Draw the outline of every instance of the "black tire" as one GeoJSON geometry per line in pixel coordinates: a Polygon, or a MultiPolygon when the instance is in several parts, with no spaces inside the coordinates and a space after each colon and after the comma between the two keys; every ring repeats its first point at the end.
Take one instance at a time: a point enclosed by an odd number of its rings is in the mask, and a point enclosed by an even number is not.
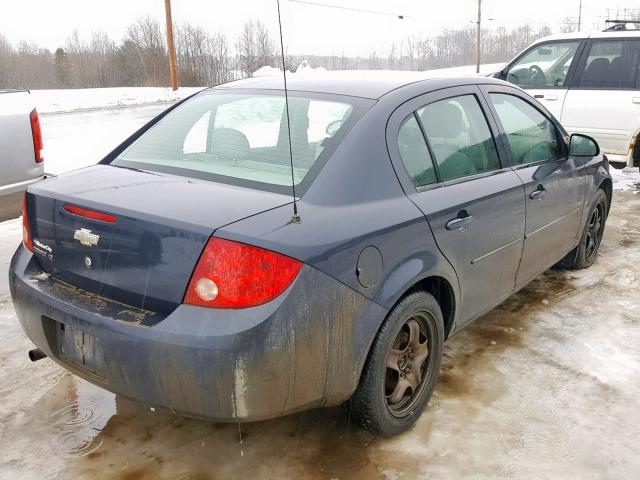
{"type": "Polygon", "coordinates": [[[577,269],[582,269],[590,267],[596,261],[603,234],[608,213],[608,199],[605,193],[602,189],[598,189],[592,206],[589,212],[580,243],[575,252],[573,263],[570,268],[577,269]]]}
{"type": "Polygon", "coordinates": [[[443,353],[444,335],[444,325],[440,306],[433,296],[425,292],[415,292],[402,299],[389,313],[373,342],[356,391],[347,405],[349,413],[363,428],[379,435],[387,437],[404,432],[414,424],[429,401],[437,383],[443,353]],[[388,362],[392,363],[396,368],[388,368],[388,362]],[[416,376],[415,371],[419,371],[420,375],[416,376]],[[418,385],[415,389],[410,385],[418,385]]]}

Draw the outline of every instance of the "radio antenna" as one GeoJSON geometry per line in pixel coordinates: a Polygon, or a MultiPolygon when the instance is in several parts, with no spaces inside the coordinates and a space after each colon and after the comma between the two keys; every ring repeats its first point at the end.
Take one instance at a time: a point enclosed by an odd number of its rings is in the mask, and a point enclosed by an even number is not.
{"type": "Polygon", "coordinates": [[[298,212],[295,185],[294,166],[293,161],[292,144],[290,124],[290,115],[288,95],[287,80],[284,47],[282,25],[280,6],[280,0],[276,0],[277,4],[279,28],[281,51],[282,66],[284,83],[285,102],[287,125],[287,132],[289,148],[289,152],[291,172],[291,178],[293,202],[293,208],[292,223],[301,223],[301,217],[298,212]]]}

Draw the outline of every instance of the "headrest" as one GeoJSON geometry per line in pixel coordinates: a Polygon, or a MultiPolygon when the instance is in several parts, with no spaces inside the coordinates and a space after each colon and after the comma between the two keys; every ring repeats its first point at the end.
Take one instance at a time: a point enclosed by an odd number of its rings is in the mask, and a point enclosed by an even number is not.
{"type": "Polygon", "coordinates": [[[458,107],[446,101],[441,101],[430,105],[422,111],[421,119],[429,137],[452,138],[456,138],[467,129],[462,113],[458,107]]]}
{"type": "Polygon", "coordinates": [[[229,128],[218,128],[213,130],[211,138],[211,142],[213,153],[225,158],[236,159],[240,159],[249,155],[250,151],[250,145],[246,136],[241,132],[237,130],[229,128]]]}
{"type": "Polygon", "coordinates": [[[605,77],[608,71],[610,66],[610,61],[606,58],[597,58],[592,61],[588,66],[585,71],[583,75],[583,82],[592,82],[598,84],[606,80],[605,77]]]}
{"type": "Polygon", "coordinates": [[[629,57],[619,56],[611,60],[609,76],[610,82],[612,87],[625,88],[633,89],[635,77],[632,73],[633,63],[629,57]]]}
{"type": "Polygon", "coordinates": [[[422,134],[419,128],[414,119],[414,121],[410,123],[408,122],[403,125],[399,133],[399,137],[398,139],[399,143],[408,146],[412,146],[420,143],[424,144],[424,139],[422,138],[422,134]]]}

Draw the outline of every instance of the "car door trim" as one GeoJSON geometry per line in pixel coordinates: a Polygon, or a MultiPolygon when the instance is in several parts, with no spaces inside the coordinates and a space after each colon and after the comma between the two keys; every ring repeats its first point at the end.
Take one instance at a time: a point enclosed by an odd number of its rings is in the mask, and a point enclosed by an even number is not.
{"type": "Polygon", "coordinates": [[[560,221],[575,214],[577,212],[582,210],[582,206],[581,206],[561,216],[549,223],[533,231],[528,234],[525,233],[524,238],[527,239],[531,237],[549,227],[554,225],[560,221]]]}
{"type": "Polygon", "coordinates": [[[471,264],[473,265],[491,256],[492,255],[512,246],[523,242],[524,238],[519,238],[517,239],[512,241],[487,253],[482,255],[479,257],[473,260],[471,260],[471,264]]]}

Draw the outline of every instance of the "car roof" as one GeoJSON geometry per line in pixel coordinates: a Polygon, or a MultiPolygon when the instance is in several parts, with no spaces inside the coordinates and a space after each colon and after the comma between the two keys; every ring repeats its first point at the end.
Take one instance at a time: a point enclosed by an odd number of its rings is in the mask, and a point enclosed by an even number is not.
{"type": "Polygon", "coordinates": [[[640,38],[640,30],[619,30],[617,31],[580,32],[563,33],[546,36],[539,39],[532,43],[532,45],[549,41],[564,40],[573,40],[571,39],[580,40],[590,38],[623,38],[627,37],[632,38],[640,38]]]}
{"type": "MultiPolygon", "coordinates": [[[[426,92],[452,86],[485,83],[504,83],[498,80],[481,76],[451,76],[435,71],[352,70],[340,71],[317,71],[301,74],[287,73],[287,88],[291,91],[301,91],[376,99],[402,87],[424,81],[426,92]]],[[[284,83],[281,71],[279,74],[245,79],[231,82],[213,87],[212,90],[251,89],[270,90],[283,90],[284,83]]]]}

